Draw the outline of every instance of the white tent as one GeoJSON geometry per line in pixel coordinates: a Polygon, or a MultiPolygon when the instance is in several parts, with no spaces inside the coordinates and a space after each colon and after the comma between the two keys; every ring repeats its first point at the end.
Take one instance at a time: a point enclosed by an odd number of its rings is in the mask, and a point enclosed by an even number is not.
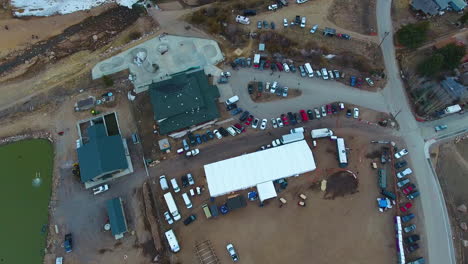
{"type": "Polygon", "coordinates": [[[305,140],[296,142],[265,150],[243,155],[225,160],[205,165],[204,167],[208,185],[210,196],[214,197],[253,187],[259,184],[276,180],[315,170],[316,166],[312,152],[305,140]]]}
{"type": "Polygon", "coordinates": [[[257,188],[260,201],[262,202],[265,200],[276,197],[277,195],[274,185],[273,181],[270,181],[258,184],[257,183],[257,188]]]}

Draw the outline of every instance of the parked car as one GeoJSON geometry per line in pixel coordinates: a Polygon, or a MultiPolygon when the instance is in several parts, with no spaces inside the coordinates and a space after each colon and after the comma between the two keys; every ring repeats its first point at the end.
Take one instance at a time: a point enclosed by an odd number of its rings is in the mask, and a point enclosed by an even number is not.
{"type": "Polygon", "coordinates": [[[401,221],[404,223],[408,222],[414,218],[415,218],[415,215],[411,213],[411,214],[406,215],[401,218],[401,221]]]}
{"type": "Polygon", "coordinates": [[[275,118],[271,118],[271,121],[273,128],[277,128],[278,126],[278,125],[275,118]]]}
{"type": "Polygon", "coordinates": [[[166,175],[162,175],[159,180],[161,188],[163,191],[168,189],[169,187],[167,180],[165,176],[166,175]]]}
{"type": "Polygon", "coordinates": [[[395,169],[400,169],[406,166],[407,165],[407,161],[406,160],[402,160],[400,161],[395,163],[394,165],[395,169]]]}
{"type": "Polygon", "coordinates": [[[249,94],[253,94],[253,85],[252,84],[248,84],[248,92],[249,94]]]}
{"type": "Polygon", "coordinates": [[[316,24],[311,28],[310,33],[314,34],[317,30],[318,28],[318,24],[316,24]]]}
{"type": "Polygon", "coordinates": [[[242,123],[243,122],[249,117],[249,113],[248,111],[244,111],[242,115],[241,115],[239,119],[242,123]]]}
{"type": "Polygon", "coordinates": [[[420,192],[419,191],[415,191],[413,192],[408,195],[407,194],[407,199],[412,200],[416,198],[420,195],[420,192]]]}
{"type": "Polygon", "coordinates": [[[356,77],[355,76],[351,76],[350,79],[350,86],[354,87],[355,85],[356,87],[356,77]]]}
{"type": "Polygon", "coordinates": [[[355,119],[359,118],[359,109],[358,108],[354,108],[353,115],[353,116],[355,119]]]}
{"type": "Polygon", "coordinates": [[[449,127],[446,125],[439,125],[435,127],[435,132],[439,132],[439,131],[447,129],[449,127]]]}
{"type": "Polygon", "coordinates": [[[408,253],[411,253],[419,249],[419,245],[416,243],[409,245],[406,249],[408,253]]]}
{"type": "Polygon", "coordinates": [[[412,244],[420,240],[420,236],[416,234],[417,235],[412,235],[408,237],[404,238],[404,242],[407,244],[412,244]]]}
{"type": "Polygon", "coordinates": [[[289,121],[287,116],[285,114],[281,114],[281,119],[283,123],[285,126],[289,125],[289,121]]]}
{"type": "MultiPolygon", "coordinates": [[[[194,136],[190,131],[188,134],[188,138],[191,146],[192,144],[192,146],[196,145],[196,140],[194,136]]],[[[185,150],[185,147],[184,148],[185,150]]]]}
{"type": "Polygon", "coordinates": [[[277,9],[278,9],[278,4],[273,4],[268,6],[268,10],[273,11],[277,9]]]}
{"type": "Polygon", "coordinates": [[[412,172],[411,168],[406,168],[406,169],[397,173],[396,176],[399,178],[403,178],[412,173],[412,172]]]}
{"type": "Polygon", "coordinates": [[[279,71],[284,71],[283,65],[281,63],[277,62],[276,61],[276,65],[279,71]]]}
{"type": "Polygon", "coordinates": [[[316,108],[314,108],[315,115],[317,119],[320,119],[321,117],[320,111],[316,108]]]}
{"type": "Polygon", "coordinates": [[[288,21],[285,17],[283,20],[283,25],[284,27],[288,27],[288,21]]]}
{"type": "Polygon", "coordinates": [[[410,183],[410,180],[408,179],[407,179],[397,182],[397,186],[400,188],[405,186],[405,185],[410,183]]]}
{"type": "Polygon", "coordinates": [[[369,78],[367,78],[369,77],[365,78],[365,80],[369,85],[370,86],[374,86],[374,82],[369,78]]]}
{"type": "Polygon", "coordinates": [[[224,138],[225,137],[229,136],[229,134],[225,128],[221,127],[219,127],[218,130],[221,134],[224,138]]]}
{"type": "Polygon", "coordinates": [[[409,203],[406,203],[400,206],[400,211],[402,212],[406,212],[412,207],[412,203],[408,202],[409,203]]]}
{"type": "Polygon", "coordinates": [[[348,40],[352,39],[351,38],[351,36],[347,34],[339,34],[341,38],[348,40]]]}
{"type": "Polygon", "coordinates": [[[403,149],[398,152],[394,154],[395,158],[399,159],[400,158],[408,154],[409,153],[407,149],[403,149]]]}
{"type": "Polygon", "coordinates": [[[304,68],[301,64],[299,67],[299,69],[301,77],[305,77],[306,75],[306,73],[304,68]]]}
{"type": "Polygon", "coordinates": [[[327,115],[331,115],[332,113],[332,109],[331,104],[327,104],[326,107],[326,109],[327,115]]]}
{"type": "Polygon", "coordinates": [[[173,224],[174,222],[174,221],[171,216],[169,212],[167,210],[165,213],[164,211],[164,216],[169,225],[173,224]]]}
{"type": "Polygon", "coordinates": [[[284,126],[283,121],[282,122],[281,118],[276,118],[276,119],[278,126],[279,128],[280,126],[280,128],[284,126]]]}
{"type": "Polygon", "coordinates": [[[314,115],[312,110],[308,109],[310,110],[307,110],[307,113],[309,120],[313,120],[314,119],[314,115]]]}
{"type": "Polygon", "coordinates": [[[332,114],[334,114],[338,112],[338,106],[336,104],[332,104],[331,106],[332,114]]]}
{"type": "Polygon", "coordinates": [[[267,119],[262,119],[261,125],[260,128],[261,130],[265,130],[267,125],[267,119]]]}
{"type": "Polygon", "coordinates": [[[275,27],[275,23],[273,22],[270,23],[271,29],[273,29],[274,31],[275,27]]]}
{"type": "Polygon", "coordinates": [[[328,70],[328,75],[331,80],[335,79],[334,78],[334,76],[332,70],[328,70]]]}
{"type": "Polygon", "coordinates": [[[340,78],[340,74],[338,70],[333,70],[334,75],[336,79],[339,79],[340,78]]]}
{"type": "Polygon", "coordinates": [[[257,28],[260,29],[262,28],[262,21],[257,21],[257,28]]]}
{"type": "Polygon", "coordinates": [[[252,124],[252,128],[256,128],[255,129],[257,128],[259,123],[259,119],[257,118],[255,118],[252,124]]]}
{"type": "Polygon", "coordinates": [[[327,115],[325,106],[321,106],[321,115],[324,117],[328,116],[327,115]]]}
{"type": "Polygon", "coordinates": [[[340,111],[345,109],[344,103],[340,102],[339,105],[339,107],[340,111]]]}
{"type": "Polygon", "coordinates": [[[299,25],[301,22],[301,17],[297,15],[295,17],[294,23],[295,25],[299,25]]]}
{"type": "Polygon", "coordinates": [[[308,116],[305,111],[306,110],[300,110],[300,113],[299,111],[302,121],[304,122],[309,120],[308,116]]]}
{"type": "Polygon", "coordinates": [[[191,173],[188,173],[187,176],[187,178],[189,185],[194,185],[195,184],[193,176],[192,177],[191,173]]]}
{"type": "Polygon", "coordinates": [[[402,190],[405,195],[407,195],[412,192],[416,190],[416,186],[413,184],[411,184],[409,185],[402,190]]]}
{"type": "Polygon", "coordinates": [[[269,27],[269,23],[268,22],[264,20],[263,23],[263,27],[266,29],[270,28],[269,27]]]}
{"type": "Polygon", "coordinates": [[[347,109],[346,116],[348,118],[350,118],[352,116],[352,112],[351,109],[347,109]]]}
{"type": "Polygon", "coordinates": [[[201,137],[202,142],[204,142],[204,143],[208,141],[208,137],[204,134],[202,134],[201,137]]]}
{"type": "Polygon", "coordinates": [[[200,150],[198,149],[193,149],[187,152],[186,153],[186,157],[193,157],[199,154],[200,152],[200,150]]]}
{"type": "Polygon", "coordinates": [[[236,131],[238,134],[239,134],[245,131],[245,127],[238,123],[237,123],[233,125],[233,127],[236,131]]]}
{"type": "Polygon", "coordinates": [[[96,195],[104,192],[108,190],[109,189],[109,185],[107,184],[105,184],[98,187],[94,188],[93,187],[93,191],[94,195],[96,195]]]}
{"type": "Polygon", "coordinates": [[[284,87],[283,90],[282,96],[285,97],[289,96],[288,95],[288,87],[284,87]]]}
{"type": "Polygon", "coordinates": [[[229,254],[233,261],[236,262],[239,260],[238,256],[233,245],[232,244],[228,244],[226,247],[229,254]]]}
{"type": "Polygon", "coordinates": [[[72,234],[70,233],[69,233],[65,235],[64,242],[64,248],[66,252],[67,253],[68,253],[72,252],[73,246],[72,234]]]}
{"type": "Polygon", "coordinates": [[[415,224],[411,224],[413,225],[410,225],[406,227],[403,228],[403,230],[405,233],[409,233],[415,230],[416,229],[416,225],[415,224]]]}
{"type": "Polygon", "coordinates": [[[185,151],[189,150],[190,147],[189,146],[186,139],[183,139],[182,144],[183,144],[183,148],[185,151]]]}
{"type": "Polygon", "coordinates": [[[215,136],[219,139],[221,139],[223,137],[221,133],[217,130],[215,129],[213,132],[215,136]]]}
{"type": "Polygon", "coordinates": [[[195,136],[197,144],[201,144],[202,142],[201,136],[197,134],[195,136]]]}
{"type": "Polygon", "coordinates": [[[188,186],[189,184],[189,183],[187,175],[183,175],[181,178],[182,186],[184,188],[188,186]]]}
{"type": "Polygon", "coordinates": [[[356,87],[361,87],[363,82],[362,78],[358,77],[360,78],[357,78],[356,85],[356,87]]]}
{"type": "Polygon", "coordinates": [[[251,115],[249,115],[249,116],[245,122],[244,124],[247,126],[250,126],[252,123],[254,117],[251,115]]]}
{"type": "Polygon", "coordinates": [[[305,28],[306,22],[306,18],[304,15],[301,19],[300,27],[303,28],[305,28]]]}
{"type": "Polygon", "coordinates": [[[291,71],[291,72],[295,73],[296,71],[296,67],[292,64],[290,64],[289,67],[291,71]]]}
{"type": "Polygon", "coordinates": [[[188,225],[195,221],[197,218],[196,219],[196,215],[193,214],[191,215],[190,215],[185,219],[183,223],[185,224],[183,225],[188,225]]]}
{"type": "Polygon", "coordinates": [[[322,74],[320,70],[316,70],[316,75],[318,78],[322,77],[322,74]]]}

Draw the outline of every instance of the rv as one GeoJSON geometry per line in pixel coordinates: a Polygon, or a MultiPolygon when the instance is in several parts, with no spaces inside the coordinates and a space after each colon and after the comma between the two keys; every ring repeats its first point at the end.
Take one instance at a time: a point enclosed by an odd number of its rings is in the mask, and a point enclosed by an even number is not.
{"type": "Polygon", "coordinates": [[[247,17],[239,15],[237,15],[236,18],[236,22],[247,25],[250,24],[250,19],[247,17]]]}
{"type": "Polygon", "coordinates": [[[304,134],[302,133],[293,133],[289,134],[283,135],[281,139],[280,140],[282,144],[286,144],[291,143],[302,140],[304,140],[304,134]]]}
{"type": "Polygon", "coordinates": [[[320,129],[315,129],[311,131],[311,135],[313,139],[321,138],[325,137],[329,137],[333,136],[333,131],[327,128],[322,128],[320,129]]]}
{"type": "Polygon", "coordinates": [[[305,65],[304,66],[307,73],[310,78],[314,77],[314,71],[310,64],[311,63],[305,63],[305,65]]]}
{"type": "Polygon", "coordinates": [[[169,210],[173,217],[175,221],[177,221],[181,219],[181,217],[178,211],[178,209],[171,193],[169,192],[165,194],[164,193],[164,198],[168,207],[169,210]]]}
{"type": "Polygon", "coordinates": [[[177,239],[172,229],[169,230],[164,233],[169,244],[170,248],[172,252],[176,253],[181,250],[180,249],[177,239]]]}
{"type": "Polygon", "coordinates": [[[346,149],[345,145],[344,140],[343,138],[337,138],[336,143],[337,141],[337,146],[338,156],[339,166],[342,168],[346,167],[348,165],[346,149]]]}

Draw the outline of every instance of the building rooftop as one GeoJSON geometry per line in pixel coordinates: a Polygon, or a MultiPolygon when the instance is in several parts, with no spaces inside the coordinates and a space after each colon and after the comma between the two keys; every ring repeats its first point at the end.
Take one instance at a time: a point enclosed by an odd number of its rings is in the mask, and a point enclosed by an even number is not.
{"type": "Polygon", "coordinates": [[[122,201],[120,197],[106,201],[106,205],[107,211],[109,217],[109,221],[111,226],[111,230],[113,235],[116,236],[122,235],[124,233],[128,231],[127,223],[125,215],[123,208],[122,201]]]}
{"type": "Polygon", "coordinates": [[[208,79],[203,70],[182,73],[171,76],[171,78],[160,82],[154,83],[150,85],[150,91],[151,102],[153,107],[154,117],[158,124],[160,134],[165,134],[216,119],[220,116],[217,106],[217,98],[219,98],[219,92],[217,86],[209,84],[208,79]]]}
{"type": "Polygon", "coordinates": [[[92,180],[97,177],[120,170],[127,169],[128,165],[122,140],[121,135],[108,136],[104,124],[95,124],[87,128],[89,138],[89,142],[83,145],[77,149],[80,168],[81,181],[86,182],[92,180]]]}
{"type": "Polygon", "coordinates": [[[433,15],[437,15],[439,11],[440,8],[438,4],[433,0],[412,0],[411,3],[411,5],[415,10],[420,11],[426,14],[433,15]]]}
{"type": "Polygon", "coordinates": [[[467,91],[467,87],[460,83],[453,77],[447,77],[446,79],[441,82],[442,87],[450,94],[454,97],[458,99],[461,99],[467,91]]]}
{"type": "Polygon", "coordinates": [[[151,83],[171,78],[170,75],[182,72],[195,67],[204,68],[210,65],[215,65],[225,59],[216,41],[212,40],[199,38],[168,35],[160,35],[108,59],[98,63],[92,70],[92,78],[97,79],[101,77],[128,69],[133,77],[132,81],[135,87],[136,93],[146,91],[151,83]]]}

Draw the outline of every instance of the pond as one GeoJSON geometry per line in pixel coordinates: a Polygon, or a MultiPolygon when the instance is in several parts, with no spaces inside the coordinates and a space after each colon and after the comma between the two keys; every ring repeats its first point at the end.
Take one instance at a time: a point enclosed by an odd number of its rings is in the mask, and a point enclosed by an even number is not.
{"type": "Polygon", "coordinates": [[[5,145],[0,147],[0,166],[1,170],[0,205],[3,210],[0,223],[0,264],[20,263],[39,264],[43,262],[44,250],[46,243],[48,216],[48,206],[51,193],[51,185],[53,165],[53,146],[48,140],[25,140],[5,145]]]}

